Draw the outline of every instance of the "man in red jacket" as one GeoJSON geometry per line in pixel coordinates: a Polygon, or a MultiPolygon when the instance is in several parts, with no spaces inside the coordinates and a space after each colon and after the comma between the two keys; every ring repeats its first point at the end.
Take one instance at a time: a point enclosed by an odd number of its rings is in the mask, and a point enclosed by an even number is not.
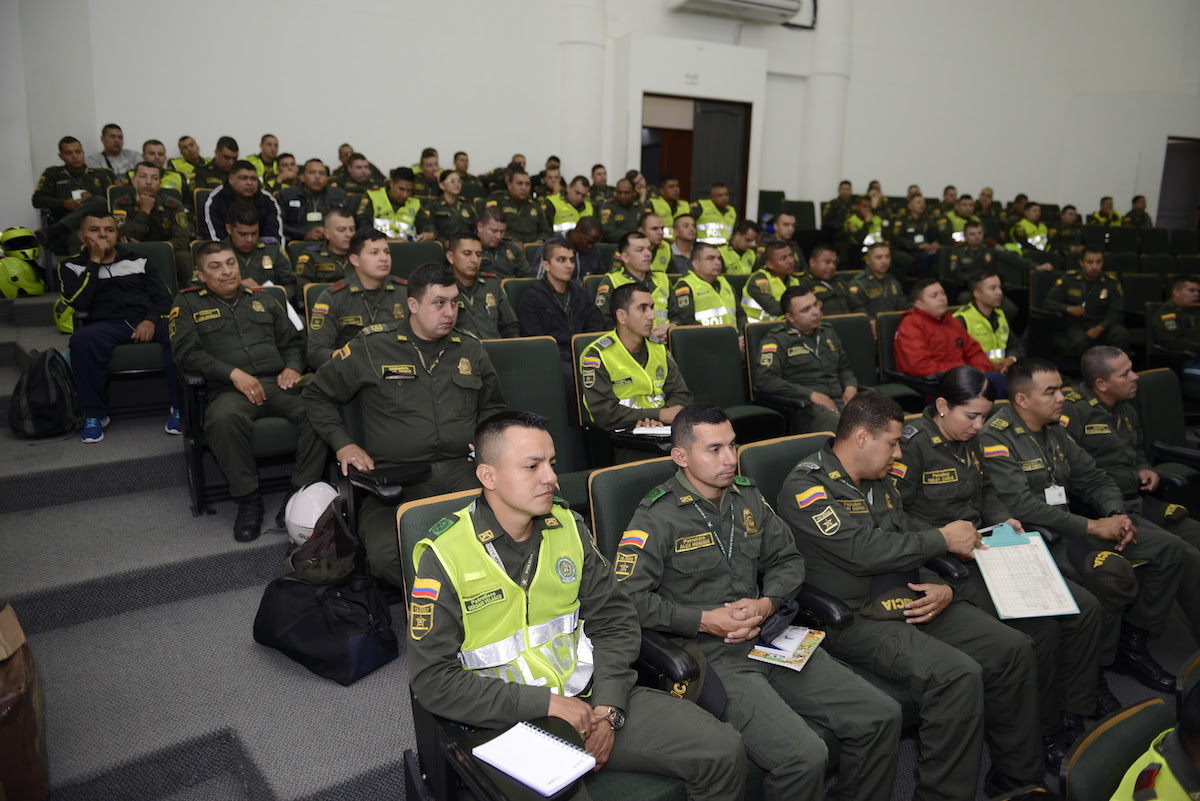
{"type": "Polygon", "coordinates": [[[947,296],[941,284],[934,278],[918,280],[911,292],[913,307],[904,314],[894,338],[894,356],[897,370],[911,376],[936,382],[943,373],[958,365],[967,364],[987,373],[999,396],[1006,396],[1003,376],[993,371],[992,364],[975,339],[970,336],[959,320],[949,313],[947,296]]]}

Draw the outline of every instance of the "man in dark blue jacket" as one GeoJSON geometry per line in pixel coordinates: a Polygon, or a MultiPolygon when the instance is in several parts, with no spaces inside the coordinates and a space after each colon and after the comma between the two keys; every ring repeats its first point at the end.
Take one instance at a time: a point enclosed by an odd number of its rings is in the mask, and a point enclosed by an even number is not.
{"type": "Polygon", "coordinates": [[[283,245],[283,219],[281,210],[275,198],[260,187],[256,170],[252,162],[241,160],[233,164],[226,182],[212,191],[205,202],[203,208],[197,210],[199,221],[199,236],[218,242],[225,237],[227,211],[234,202],[243,201],[251,203],[258,215],[260,230],[259,236],[283,245]]]}
{"type": "Polygon", "coordinates": [[[604,331],[603,324],[599,311],[580,282],[573,277],[576,269],[575,252],[566,244],[552,240],[544,246],[542,266],[544,275],[522,297],[517,311],[522,336],[549,335],[558,343],[561,357],[569,372],[573,362],[571,354],[571,337],[578,333],[604,331]]]}

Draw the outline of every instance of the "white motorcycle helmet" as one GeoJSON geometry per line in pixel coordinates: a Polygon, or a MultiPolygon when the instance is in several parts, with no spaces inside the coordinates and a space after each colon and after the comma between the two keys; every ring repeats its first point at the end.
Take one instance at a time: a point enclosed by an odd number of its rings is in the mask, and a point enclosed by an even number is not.
{"type": "Polygon", "coordinates": [[[317,482],[308,485],[297,491],[288,501],[285,512],[286,527],[289,537],[298,547],[311,537],[315,524],[332,502],[338,498],[338,491],[331,485],[325,482],[317,482]]]}

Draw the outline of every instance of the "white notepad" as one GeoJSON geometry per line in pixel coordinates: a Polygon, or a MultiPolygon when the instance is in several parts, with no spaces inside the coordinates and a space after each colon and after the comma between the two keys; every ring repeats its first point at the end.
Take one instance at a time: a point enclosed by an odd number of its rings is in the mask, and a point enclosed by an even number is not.
{"type": "Polygon", "coordinates": [[[553,795],[595,767],[595,758],[585,750],[522,720],[506,732],[472,750],[473,756],[491,765],[545,796],[553,795]]]}

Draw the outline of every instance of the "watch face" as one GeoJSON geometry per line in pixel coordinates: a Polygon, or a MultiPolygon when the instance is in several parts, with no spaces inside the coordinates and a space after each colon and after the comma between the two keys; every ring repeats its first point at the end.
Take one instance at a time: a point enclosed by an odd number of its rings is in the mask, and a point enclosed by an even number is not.
{"type": "Polygon", "coordinates": [[[614,707],[608,717],[614,730],[619,730],[624,726],[626,718],[623,711],[614,707]]]}

